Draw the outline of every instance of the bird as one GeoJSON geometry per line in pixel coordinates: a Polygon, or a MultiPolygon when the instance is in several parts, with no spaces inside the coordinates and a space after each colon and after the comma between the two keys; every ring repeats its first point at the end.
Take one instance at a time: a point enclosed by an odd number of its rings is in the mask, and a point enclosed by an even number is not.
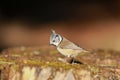
{"type": "Polygon", "coordinates": [[[50,45],[52,45],[56,46],[57,49],[59,53],[60,53],[66,57],[71,58],[72,58],[72,61],[75,61],[73,59],[78,55],[83,52],[88,52],[88,51],[80,47],[76,44],[67,39],[59,34],[54,31],[56,30],[51,30],[52,32],[50,36],[50,45]]]}

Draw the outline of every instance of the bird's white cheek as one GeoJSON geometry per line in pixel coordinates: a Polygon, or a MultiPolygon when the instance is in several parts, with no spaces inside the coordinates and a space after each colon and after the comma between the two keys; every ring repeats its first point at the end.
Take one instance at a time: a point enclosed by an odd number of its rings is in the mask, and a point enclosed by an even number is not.
{"type": "Polygon", "coordinates": [[[57,48],[58,44],[58,43],[54,43],[54,44],[57,48]]]}

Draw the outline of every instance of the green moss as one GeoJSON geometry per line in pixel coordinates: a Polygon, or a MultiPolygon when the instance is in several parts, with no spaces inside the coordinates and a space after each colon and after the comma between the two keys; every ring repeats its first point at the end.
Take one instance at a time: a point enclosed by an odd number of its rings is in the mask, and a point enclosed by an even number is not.
{"type": "Polygon", "coordinates": [[[27,59],[26,64],[31,65],[35,65],[39,66],[50,67],[59,68],[68,69],[66,70],[73,68],[79,68],[79,70],[81,66],[76,64],[77,65],[68,64],[60,62],[46,62],[42,61],[44,62],[38,61],[28,60],[27,59]]]}
{"type": "Polygon", "coordinates": [[[88,69],[92,72],[90,73],[97,74],[99,71],[99,66],[89,65],[88,64],[88,69]]]}
{"type": "Polygon", "coordinates": [[[56,50],[52,50],[48,53],[55,55],[53,54],[58,54],[58,51],[56,50]]]}
{"type": "Polygon", "coordinates": [[[60,62],[48,62],[37,60],[28,60],[30,59],[24,60],[17,60],[9,59],[4,57],[0,57],[0,64],[3,65],[7,64],[10,65],[14,65],[15,68],[18,68],[18,64],[20,67],[20,65],[25,66],[25,65],[38,66],[50,67],[59,68],[68,69],[66,70],[73,68],[77,68],[78,69],[82,68],[82,65],[74,64],[74,65],[60,62]]]}
{"type": "MultiPolygon", "coordinates": [[[[58,58],[55,56],[59,56],[58,51],[56,50],[48,50],[44,49],[46,50],[41,49],[33,50],[28,51],[28,50],[21,51],[20,53],[19,49],[17,53],[17,51],[14,51],[14,49],[11,49],[8,54],[10,55],[6,57],[4,56],[6,55],[0,55],[0,65],[4,66],[5,65],[13,65],[14,68],[19,69],[20,66],[24,66],[28,65],[33,66],[47,67],[62,68],[66,70],[71,69],[86,69],[90,70],[93,74],[97,74],[99,71],[99,67],[100,65],[101,67],[102,63],[98,66],[96,65],[91,65],[85,64],[87,65],[80,64],[82,65],[78,64],[69,64],[61,62],[58,62],[56,59],[58,58]],[[39,53],[35,54],[35,52],[36,51],[39,53]]],[[[86,54],[85,57],[87,56],[91,57],[91,61],[93,57],[96,60],[95,58],[100,58],[98,59],[103,60],[107,58],[113,59],[110,57],[114,57],[112,56],[113,54],[111,53],[113,53],[117,56],[118,54],[113,51],[108,52],[106,51],[98,51],[98,54],[97,52],[93,54],[86,54]]],[[[109,66],[120,66],[120,65],[116,63],[113,63],[109,66]]],[[[90,63],[89,59],[88,62],[88,63],[93,64],[95,63],[90,63]]],[[[83,59],[87,59],[88,58],[85,58],[83,59]]]]}

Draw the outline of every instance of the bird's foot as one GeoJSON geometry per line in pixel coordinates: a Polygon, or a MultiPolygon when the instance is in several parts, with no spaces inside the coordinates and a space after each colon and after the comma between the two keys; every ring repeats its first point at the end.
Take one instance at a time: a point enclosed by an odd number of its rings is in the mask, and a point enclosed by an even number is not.
{"type": "Polygon", "coordinates": [[[73,58],[72,58],[70,62],[70,64],[84,64],[82,62],[78,61],[73,58]]]}
{"type": "Polygon", "coordinates": [[[73,58],[69,57],[70,58],[66,57],[64,58],[58,58],[58,60],[65,63],[74,64],[84,64],[82,62],[78,61],[73,58]]]}

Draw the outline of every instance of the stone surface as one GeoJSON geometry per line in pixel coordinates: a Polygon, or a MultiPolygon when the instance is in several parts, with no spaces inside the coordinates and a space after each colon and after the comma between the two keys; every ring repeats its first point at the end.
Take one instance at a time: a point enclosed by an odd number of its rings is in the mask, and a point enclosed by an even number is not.
{"type": "Polygon", "coordinates": [[[57,59],[64,57],[55,50],[57,49],[46,47],[20,47],[15,47],[17,48],[12,48],[4,50],[1,54],[0,57],[0,79],[3,80],[120,80],[120,57],[119,59],[120,54],[119,52],[113,51],[97,50],[86,54],[80,55],[75,59],[84,63],[82,64],[71,64],[62,62],[57,59]]]}

